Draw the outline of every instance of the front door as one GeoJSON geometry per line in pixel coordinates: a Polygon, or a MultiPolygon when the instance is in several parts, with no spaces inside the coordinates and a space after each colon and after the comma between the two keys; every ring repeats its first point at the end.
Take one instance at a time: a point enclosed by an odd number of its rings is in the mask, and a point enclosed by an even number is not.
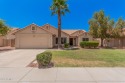
{"type": "Polygon", "coordinates": [[[70,38],[70,45],[73,46],[73,38],[70,38]]]}

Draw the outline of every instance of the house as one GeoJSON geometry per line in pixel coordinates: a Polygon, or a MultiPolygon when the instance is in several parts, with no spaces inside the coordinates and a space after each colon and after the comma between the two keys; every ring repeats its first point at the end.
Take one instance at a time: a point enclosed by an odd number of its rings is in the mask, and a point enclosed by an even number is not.
{"type": "Polygon", "coordinates": [[[1,36],[0,37],[0,47],[4,46],[3,45],[3,38],[5,37],[1,36]]]}
{"type": "Polygon", "coordinates": [[[15,45],[15,36],[16,35],[12,34],[16,32],[20,29],[16,28],[10,28],[10,31],[6,34],[8,35],[2,36],[0,36],[0,47],[7,46],[9,46],[14,47],[15,45]]]}
{"type": "MultiPolygon", "coordinates": [[[[35,24],[32,24],[14,33],[15,35],[15,47],[19,49],[35,49],[48,48],[52,48],[57,46],[58,40],[58,32],[57,28],[56,28],[53,26],[49,24],[46,24],[42,26],[39,26],[35,24]]],[[[73,46],[78,46],[81,41],[87,41],[91,40],[90,41],[94,39],[85,31],[83,30],[62,30],[61,33],[61,42],[63,46],[66,43],[68,43],[73,46]]]]}

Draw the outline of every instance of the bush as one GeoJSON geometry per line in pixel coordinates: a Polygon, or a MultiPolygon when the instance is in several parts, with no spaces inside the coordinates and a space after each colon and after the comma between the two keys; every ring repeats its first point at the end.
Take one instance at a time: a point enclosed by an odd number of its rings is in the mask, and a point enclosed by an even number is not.
{"type": "Polygon", "coordinates": [[[64,48],[69,48],[69,43],[65,43],[64,46],[64,48]]]}
{"type": "Polygon", "coordinates": [[[38,61],[39,68],[44,67],[50,66],[48,65],[50,64],[52,57],[52,53],[50,52],[44,52],[42,53],[37,55],[36,57],[37,63],[38,61]]]}
{"type": "Polygon", "coordinates": [[[93,48],[91,47],[95,48],[98,47],[99,43],[95,41],[82,41],[84,42],[80,42],[80,46],[83,48],[88,47],[89,48],[93,48]]]}

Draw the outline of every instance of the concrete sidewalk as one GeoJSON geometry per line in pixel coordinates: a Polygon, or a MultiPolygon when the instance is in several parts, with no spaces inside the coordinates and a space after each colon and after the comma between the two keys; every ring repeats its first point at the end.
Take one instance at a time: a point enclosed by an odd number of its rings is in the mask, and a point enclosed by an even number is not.
{"type": "Polygon", "coordinates": [[[125,83],[125,68],[53,68],[45,69],[29,68],[0,68],[0,83],[125,83]]]}

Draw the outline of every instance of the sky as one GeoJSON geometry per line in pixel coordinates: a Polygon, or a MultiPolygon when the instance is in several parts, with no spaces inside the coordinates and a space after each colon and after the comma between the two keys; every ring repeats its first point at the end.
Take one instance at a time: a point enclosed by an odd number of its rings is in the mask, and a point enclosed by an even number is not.
{"type": "MultiPolygon", "coordinates": [[[[52,0],[0,0],[0,19],[2,19],[6,21],[6,24],[10,26],[10,27],[23,28],[33,23],[38,24],[36,25],[42,26],[48,23],[49,24],[53,25],[53,26],[57,27],[57,15],[51,16],[51,12],[50,7],[52,3],[52,0]]],[[[119,17],[123,17],[125,20],[125,0],[68,0],[67,5],[68,3],[69,7],[70,13],[66,13],[66,15],[64,16],[62,16],[62,29],[64,29],[69,30],[67,29],[74,30],[84,30],[88,31],[89,30],[89,26],[88,22],[92,17],[95,12],[102,10],[104,10],[106,15],[109,16],[110,16],[110,18],[115,20],[116,22],[119,17]]]]}

